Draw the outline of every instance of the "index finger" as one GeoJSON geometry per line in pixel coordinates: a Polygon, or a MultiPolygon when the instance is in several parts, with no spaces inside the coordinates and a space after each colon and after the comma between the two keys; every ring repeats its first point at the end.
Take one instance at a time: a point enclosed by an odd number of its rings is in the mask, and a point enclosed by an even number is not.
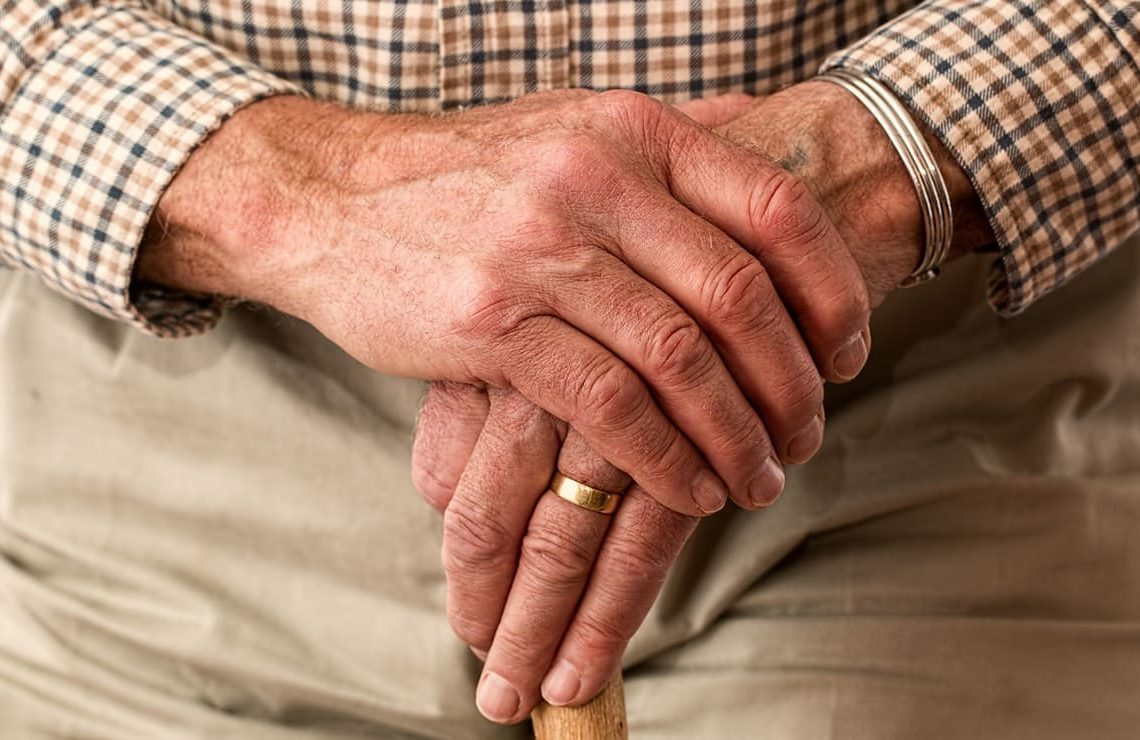
{"type": "Polygon", "coordinates": [[[420,409],[415,428],[411,461],[413,485],[433,508],[442,513],[449,504],[486,421],[489,408],[487,391],[473,385],[451,382],[434,382],[429,386],[420,409]]]}

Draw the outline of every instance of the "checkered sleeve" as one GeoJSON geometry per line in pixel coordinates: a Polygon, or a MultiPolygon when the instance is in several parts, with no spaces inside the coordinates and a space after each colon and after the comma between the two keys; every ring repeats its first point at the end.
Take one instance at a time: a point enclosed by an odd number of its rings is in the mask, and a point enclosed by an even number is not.
{"type": "Polygon", "coordinates": [[[107,316],[127,320],[161,337],[183,335],[209,328],[220,313],[216,301],[205,297],[151,291],[131,292],[132,267],[150,215],[167,184],[195,146],[236,109],[254,100],[294,88],[226,51],[164,20],[141,3],[82,0],[0,0],[0,257],[7,266],[29,269],[58,291],[107,316]]]}
{"type": "Polygon", "coordinates": [[[1133,1],[928,0],[826,61],[823,69],[839,66],[859,69],[891,87],[951,151],[973,182],[996,234],[1001,255],[990,276],[990,301],[1001,314],[1013,316],[1123,242],[1140,225],[1140,3],[1133,1]]]}

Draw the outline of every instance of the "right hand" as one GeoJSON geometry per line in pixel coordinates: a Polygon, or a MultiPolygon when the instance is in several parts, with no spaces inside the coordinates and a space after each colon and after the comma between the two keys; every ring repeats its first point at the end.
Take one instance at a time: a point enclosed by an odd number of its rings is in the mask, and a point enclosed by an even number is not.
{"type": "MultiPolygon", "coordinates": [[[[554,470],[604,490],[618,491],[628,481],[598,458],[570,429],[516,395],[450,383],[435,383],[424,400],[413,450],[413,481],[433,505],[444,512],[444,550],[449,616],[456,632],[486,658],[477,696],[480,711],[499,722],[512,722],[526,716],[541,694],[548,702],[578,704],[591,698],[612,674],[628,641],[640,624],[695,521],[665,509],[633,485],[611,519],[562,502],[545,484],[554,470]]],[[[912,271],[921,251],[921,215],[911,182],[879,124],[846,91],[824,82],[806,82],[736,111],[726,119],[701,120],[708,126],[726,125],[720,132],[792,164],[819,196],[843,234],[863,272],[873,304],[879,302],[912,271]]],[[[947,152],[939,159],[955,197],[955,214],[967,224],[986,223],[970,185],[947,152]]],[[[976,228],[967,232],[966,246],[991,242],[992,235],[976,228]]],[[[698,102],[705,108],[717,99],[698,102]]]]}
{"type": "Polygon", "coordinates": [[[580,432],[591,446],[666,506],[689,516],[709,513],[723,506],[726,491],[751,509],[774,500],[784,482],[779,460],[802,462],[816,452],[822,430],[822,384],[817,362],[825,375],[845,377],[832,358],[867,326],[868,304],[859,269],[822,209],[799,180],[765,158],[727,142],[673,109],[640,94],[561,91],[444,117],[374,115],[288,97],[270,99],[237,113],[194,154],[162,198],[157,222],[166,228],[141,253],[139,276],[171,287],[255,299],[307,320],[361,361],[381,372],[513,389],[580,432]],[[802,275],[811,286],[780,286],[783,296],[813,296],[786,309],[768,274],[802,275]]]}

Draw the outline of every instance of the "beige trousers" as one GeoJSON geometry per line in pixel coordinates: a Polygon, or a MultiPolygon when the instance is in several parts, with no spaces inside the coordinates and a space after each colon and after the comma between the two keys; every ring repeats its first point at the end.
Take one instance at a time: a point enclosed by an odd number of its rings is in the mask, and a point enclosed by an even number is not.
{"type": "MultiPolygon", "coordinates": [[[[421,386],[375,375],[351,361],[307,327],[269,311],[234,310],[216,332],[186,341],[158,341],[83,312],[19,273],[0,276],[0,738],[306,738],[515,738],[527,728],[499,728],[479,718],[472,705],[478,663],[451,634],[444,618],[439,519],[414,493],[408,475],[410,433],[421,386]]],[[[1128,246],[1018,319],[1002,322],[983,304],[983,262],[968,260],[936,284],[898,294],[875,315],[873,359],[859,382],[829,389],[827,439],[818,460],[791,471],[783,500],[763,513],[725,511],[702,524],[626,657],[632,738],[866,738],[1140,738],[1140,250],[1128,246]]]]}

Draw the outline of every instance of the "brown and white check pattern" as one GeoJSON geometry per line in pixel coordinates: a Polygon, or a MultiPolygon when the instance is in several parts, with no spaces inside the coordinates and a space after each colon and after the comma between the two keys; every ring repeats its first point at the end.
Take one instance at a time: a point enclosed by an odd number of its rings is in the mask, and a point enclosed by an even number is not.
{"type": "Polygon", "coordinates": [[[0,261],[34,270],[49,284],[108,316],[129,320],[154,333],[171,337],[204,329],[217,317],[218,306],[208,299],[131,290],[131,268],[147,221],[163,189],[196,144],[238,107],[267,95],[290,91],[376,110],[432,112],[500,101],[538,90],[562,87],[631,88],[672,101],[733,91],[763,92],[804,79],[825,64],[860,68],[889,85],[944,141],[974,180],[998,236],[1001,257],[991,280],[991,299],[1002,313],[1016,313],[1121,243],[1140,223],[1140,2],[1111,1],[877,0],[240,0],[0,0],[0,261]]]}

